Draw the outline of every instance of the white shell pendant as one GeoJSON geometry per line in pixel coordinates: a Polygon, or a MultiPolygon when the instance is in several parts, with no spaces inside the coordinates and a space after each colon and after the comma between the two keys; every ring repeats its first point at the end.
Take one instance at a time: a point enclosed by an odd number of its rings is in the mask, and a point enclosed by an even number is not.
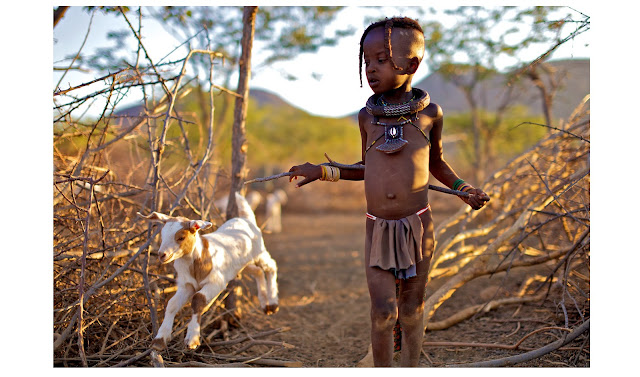
{"type": "Polygon", "coordinates": [[[405,147],[408,142],[402,138],[403,136],[403,130],[402,126],[396,125],[389,125],[385,127],[385,143],[377,147],[376,146],[376,150],[389,154],[398,152],[405,147]]]}

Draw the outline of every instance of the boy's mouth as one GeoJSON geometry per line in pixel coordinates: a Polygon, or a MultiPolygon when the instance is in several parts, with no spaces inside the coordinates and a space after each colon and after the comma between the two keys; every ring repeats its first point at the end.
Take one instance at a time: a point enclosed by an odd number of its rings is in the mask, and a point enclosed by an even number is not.
{"type": "Polygon", "coordinates": [[[372,78],[370,79],[368,79],[369,86],[374,86],[378,84],[379,82],[379,80],[372,78]]]}

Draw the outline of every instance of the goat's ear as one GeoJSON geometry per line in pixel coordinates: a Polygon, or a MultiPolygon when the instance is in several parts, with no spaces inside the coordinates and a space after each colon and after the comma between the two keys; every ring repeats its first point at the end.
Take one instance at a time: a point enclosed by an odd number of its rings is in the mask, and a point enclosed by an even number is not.
{"type": "Polygon", "coordinates": [[[205,221],[201,220],[191,220],[190,227],[191,229],[196,230],[200,229],[202,230],[207,229],[213,226],[214,225],[210,222],[205,221]]]}
{"type": "Polygon", "coordinates": [[[141,214],[140,212],[137,212],[137,215],[142,218],[146,219],[153,222],[158,222],[165,223],[169,220],[173,218],[172,217],[161,213],[156,212],[152,212],[151,214],[146,216],[141,214]]]}

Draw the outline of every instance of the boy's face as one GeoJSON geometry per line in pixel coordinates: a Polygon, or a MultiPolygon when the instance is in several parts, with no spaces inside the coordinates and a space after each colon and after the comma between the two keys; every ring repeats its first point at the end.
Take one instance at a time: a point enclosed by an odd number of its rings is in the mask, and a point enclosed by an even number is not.
{"type": "MultiPolygon", "coordinates": [[[[366,75],[368,83],[373,92],[377,94],[381,94],[391,90],[399,88],[407,79],[406,66],[409,59],[396,53],[400,48],[393,48],[394,55],[393,59],[396,64],[401,70],[394,69],[393,65],[386,51],[384,40],[384,27],[377,27],[369,31],[363,43],[363,51],[366,75]]],[[[395,41],[392,35],[392,49],[395,41]]]]}

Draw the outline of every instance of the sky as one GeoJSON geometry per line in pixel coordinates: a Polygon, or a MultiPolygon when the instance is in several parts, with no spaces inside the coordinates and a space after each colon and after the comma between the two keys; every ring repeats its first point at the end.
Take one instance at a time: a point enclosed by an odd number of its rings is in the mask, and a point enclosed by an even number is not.
{"type": "MultiPolygon", "coordinates": [[[[257,66],[261,56],[260,42],[255,41],[251,88],[271,91],[293,105],[315,115],[334,117],[339,117],[358,112],[372,92],[365,82],[361,88],[357,72],[359,40],[365,25],[365,15],[381,18],[387,15],[397,15],[401,12],[395,7],[359,7],[351,6],[340,12],[327,29],[331,30],[348,25],[353,26],[356,31],[353,35],[340,39],[336,46],[324,46],[316,53],[300,54],[290,61],[279,62],[271,66],[257,66]],[[283,72],[296,76],[297,80],[288,80],[283,72]]],[[[68,57],[75,55],[82,45],[91,19],[90,15],[79,7],[72,7],[53,31],[53,67],[63,67],[69,63],[68,57]]],[[[144,44],[155,62],[167,55],[184,41],[171,35],[156,21],[148,16],[143,25],[144,44]]],[[[128,29],[122,17],[97,12],[93,19],[87,39],[82,51],[87,54],[97,48],[111,45],[106,38],[107,31],[128,29]]],[[[590,58],[590,36],[588,32],[555,50],[552,59],[575,58],[590,58]]],[[[64,88],[86,82],[96,77],[95,73],[68,72],[60,86],[64,88]]],[[[539,47],[518,55],[522,61],[532,60],[545,51],[546,47],[539,47]]],[[[427,64],[422,63],[414,77],[414,84],[430,74],[427,64]]],[[[136,104],[142,97],[138,91],[134,91],[123,100],[122,104],[136,104]]],[[[179,48],[167,59],[180,59],[187,55],[186,48],[179,48]]],[[[515,60],[504,59],[498,63],[503,68],[513,64],[515,60]]],[[[61,71],[54,71],[53,80],[54,88],[62,75],[61,71]]],[[[418,17],[416,13],[404,7],[402,15],[418,17]]],[[[575,19],[581,19],[580,15],[570,9],[562,9],[573,14],[575,19]]],[[[131,20],[136,19],[132,11],[129,15],[131,20]]],[[[136,50],[131,37],[131,49],[136,50]]],[[[567,34],[574,30],[567,26],[567,34]]],[[[97,110],[87,113],[95,115],[97,110]]],[[[90,93],[91,87],[84,91],[90,93]]],[[[102,106],[94,106],[96,110],[102,106]]]]}

